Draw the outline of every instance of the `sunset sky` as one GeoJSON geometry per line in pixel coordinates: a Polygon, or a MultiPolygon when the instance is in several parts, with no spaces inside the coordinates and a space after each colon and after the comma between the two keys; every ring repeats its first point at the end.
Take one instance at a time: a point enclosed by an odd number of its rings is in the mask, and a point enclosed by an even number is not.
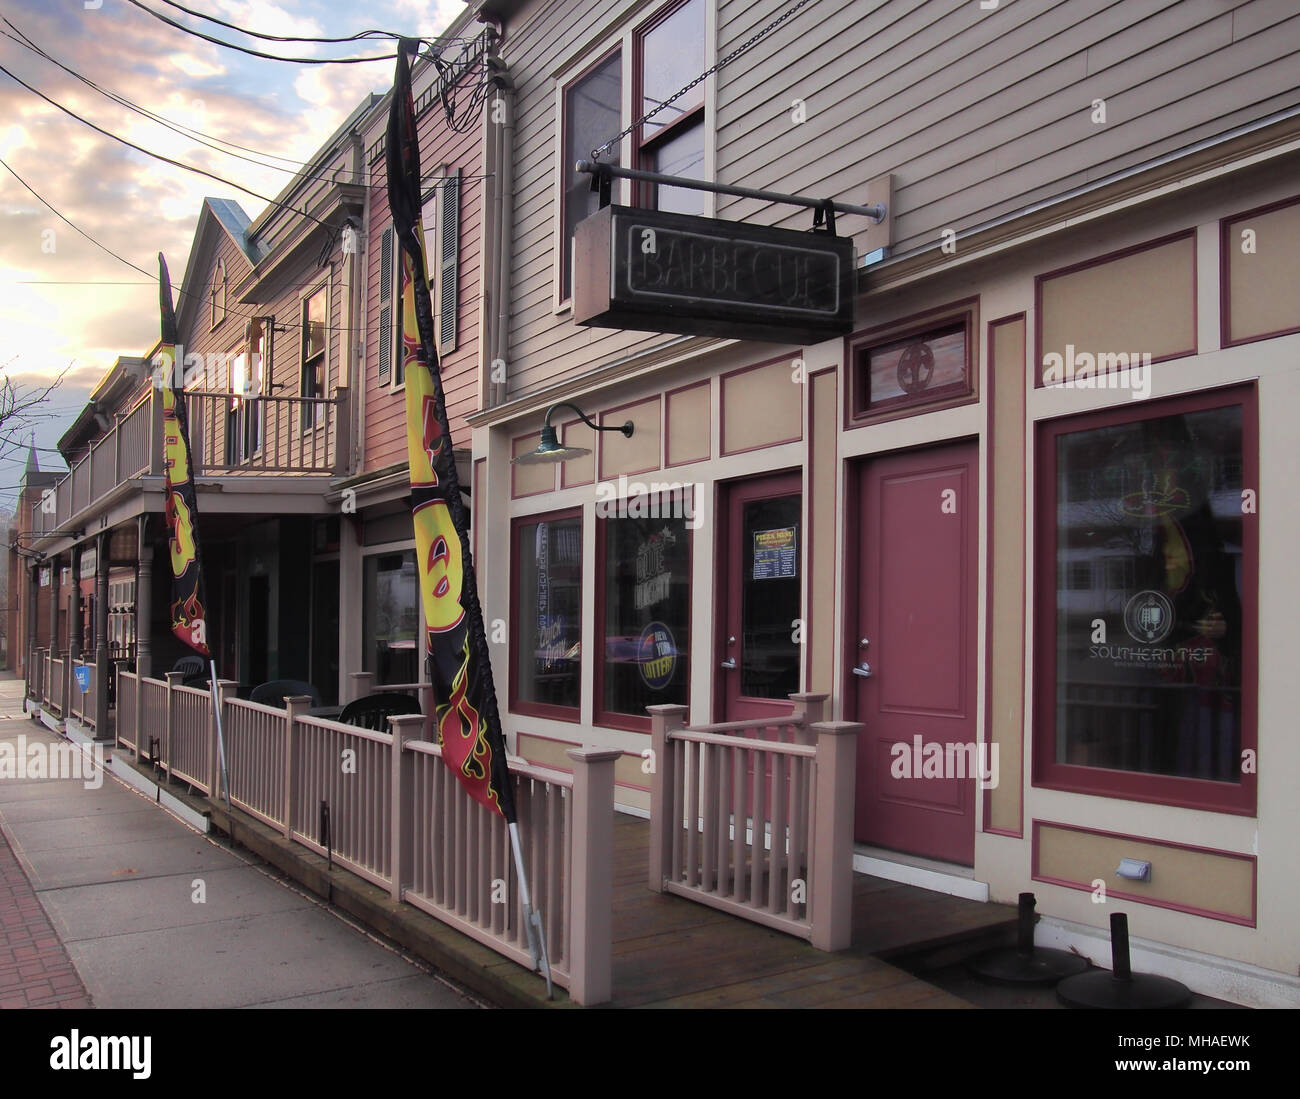
{"type": "MultiPolygon", "coordinates": [[[[0,66],[83,118],[138,145],[274,197],[289,181],[295,165],[280,162],[283,172],[224,155],[116,104],[15,40],[17,30],[60,63],[102,87],[181,126],[288,160],[306,160],[370,91],[384,91],[392,81],[392,60],[350,65],[297,65],[247,56],[172,28],[125,0],[47,0],[0,0],[0,66]]],[[[67,374],[44,410],[53,414],[34,425],[42,469],[66,468],[53,447],[118,354],[144,354],[158,337],[157,285],[83,238],[0,166],[0,366],[23,388],[42,385],[66,368],[67,374]]],[[[230,186],[157,161],[92,131],[0,72],[0,159],[80,229],[147,272],[156,270],[156,253],[165,252],[175,280],[184,272],[201,201],[207,194],[236,200],[253,219],[267,204],[230,186]]],[[[373,28],[432,38],[465,8],[461,0],[183,0],[184,6],[268,35],[343,36],[373,28]]],[[[142,0],[148,7],[208,35],[265,52],[300,57],[338,57],[393,53],[391,40],[368,40],[336,46],[265,42],[187,15],[159,0],[142,0]]],[[[26,454],[27,430],[0,429],[0,509],[12,510],[26,454]]]]}

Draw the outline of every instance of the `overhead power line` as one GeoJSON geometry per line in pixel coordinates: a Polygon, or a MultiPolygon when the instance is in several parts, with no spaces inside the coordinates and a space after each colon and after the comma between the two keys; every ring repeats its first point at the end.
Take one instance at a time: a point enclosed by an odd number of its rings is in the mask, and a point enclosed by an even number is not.
{"type": "Polygon", "coordinates": [[[17,76],[0,64],[0,71],[52,106],[96,132],[145,155],[194,174],[200,175],[238,190],[260,200],[318,224],[325,225],[324,221],[279,200],[270,198],[221,176],[152,151],[106,130],[59,103],[17,76]]]}
{"type": "MultiPolygon", "coordinates": [[[[333,173],[312,173],[303,171],[310,163],[291,159],[238,144],[184,125],[137,104],[128,98],[102,86],[72,69],[48,53],[8,19],[0,17],[15,33],[0,31],[1,35],[23,46],[112,101],[190,140],[194,140],[221,154],[247,162],[261,168],[274,170],[306,180],[333,180],[333,173]],[[286,168],[221,148],[211,142],[281,161],[294,166],[286,168]]],[[[423,182],[441,181],[449,177],[437,176],[425,176],[423,182]]]]}
{"type": "MultiPolygon", "coordinates": [[[[151,284],[157,285],[153,274],[122,256],[79,227],[62,213],[37,191],[4,160],[0,158],[0,166],[4,167],[27,191],[76,232],[106,253],[125,265],[149,278],[151,284]]],[[[194,293],[178,286],[178,294],[193,299],[202,305],[206,300],[204,295],[194,293]]],[[[260,314],[245,313],[230,307],[227,313],[245,320],[251,320],[260,314]]],[[[349,333],[356,333],[357,329],[341,326],[324,326],[325,330],[349,333]]]]}
{"type": "Polygon", "coordinates": [[[201,31],[190,28],[164,14],[149,7],[139,0],[128,0],[129,3],[169,26],[210,43],[256,57],[283,62],[307,65],[342,64],[354,64],[396,59],[396,53],[384,54],[350,58],[312,58],[290,57],[268,53],[219,39],[201,31]]]}
{"type": "MultiPolygon", "coordinates": [[[[404,36],[397,32],[372,29],[347,36],[333,37],[281,36],[250,30],[207,14],[194,10],[172,0],[160,0],[165,4],[196,18],[211,22],[246,35],[267,41],[306,43],[344,43],[366,39],[385,38],[399,40],[404,36]]],[[[466,41],[463,39],[439,39],[440,43],[466,41]]]]}

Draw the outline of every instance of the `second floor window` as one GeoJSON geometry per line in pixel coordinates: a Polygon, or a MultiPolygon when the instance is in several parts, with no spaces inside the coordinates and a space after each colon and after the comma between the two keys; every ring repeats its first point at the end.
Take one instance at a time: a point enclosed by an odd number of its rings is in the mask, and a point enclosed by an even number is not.
{"type": "MultiPolygon", "coordinates": [[[[302,356],[300,394],[303,398],[324,398],[326,386],[326,322],[328,303],[328,289],[323,286],[303,301],[302,330],[302,356]]],[[[315,427],[324,419],[321,405],[304,403],[301,419],[303,429],[315,427]]]]}
{"type": "MultiPolygon", "coordinates": [[[[577,225],[599,208],[598,196],[591,189],[589,176],[574,169],[577,160],[590,160],[592,151],[618,135],[625,127],[666,102],[707,68],[706,31],[706,0],[686,0],[625,31],[622,43],[569,83],[563,91],[562,175],[563,179],[560,301],[568,300],[572,293],[572,244],[577,225]],[[624,84],[630,85],[632,117],[624,117],[622,108],[624,84]]],[[[656,113],[631,134],[631,154],[634,168],[704,180],[705,132],[704,82],[656,113]]],[[[707,193],[638,183],[631,189],[631,204],[686,214],[705,215],[709,212],[707,193]]],[[[617,143],[600,155],[603,163],[620,164],[623,152],[617,143]]]]}

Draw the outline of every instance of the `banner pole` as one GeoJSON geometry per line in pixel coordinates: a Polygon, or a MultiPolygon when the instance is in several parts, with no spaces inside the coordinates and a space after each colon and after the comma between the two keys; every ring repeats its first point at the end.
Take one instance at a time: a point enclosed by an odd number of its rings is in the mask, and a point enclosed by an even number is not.
{"type": "Polygon", "coordinates": [[[509,825],[509,831],[519,885],[530,951],[534,970],[542,973],[546,979],[548,1000],[553,998],[552,979],[541,913],[533,911],[522,856],[517,822],[511,821],[509,825]]]}
{"type": "Polygon", "coordinates": [[[210,691],[212,699],[216,724],[216,731],[221,777],[222,790],[228,811],[231,807],[230,800],[227,762],[224,746],[221,701],[217,686],[217,674],[214,656],[210,660],[210,691]]]}

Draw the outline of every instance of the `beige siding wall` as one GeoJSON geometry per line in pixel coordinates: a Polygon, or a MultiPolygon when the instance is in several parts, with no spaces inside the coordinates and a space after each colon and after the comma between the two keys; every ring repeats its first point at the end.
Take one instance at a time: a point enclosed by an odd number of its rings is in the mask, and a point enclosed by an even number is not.
{"type": "MultiPolygon", "coordinates": [[[[715,78],[716,179],[722,182],[862,202],[868,180],[894,173],[895,255],[938,244],[944,228],[958,233],[1300,102],[1293,74],[1300,56],[1300,12],[1290,0],[1015,0],[989,12],[965,0],[852,0],[806,7],[715,78]],[[1105,122],[1094,121],[1094,100],[1104,100],[1105,122]],[[796,99],[803,104],[803,122],[795,122],[796,99]]],[[[660,344],[671,337],[574,326],[568,311],[556,310],[559,121],[556,108],[558,81],[592,59],[611,36],[655,8],[650,2],[533,3],[510,21],[502,50],[517,88],[508,397],[515,397],[660,344]]],[[[738,47],[788,7],[788,0],[714,0],[718,58],[738,47]]],[[[801,228],[811,224],[807,210],[719,196],[718,217],[801,228]]],[[[840,232],[862,234],[865,218],[843,217],[840,232]]]]}

